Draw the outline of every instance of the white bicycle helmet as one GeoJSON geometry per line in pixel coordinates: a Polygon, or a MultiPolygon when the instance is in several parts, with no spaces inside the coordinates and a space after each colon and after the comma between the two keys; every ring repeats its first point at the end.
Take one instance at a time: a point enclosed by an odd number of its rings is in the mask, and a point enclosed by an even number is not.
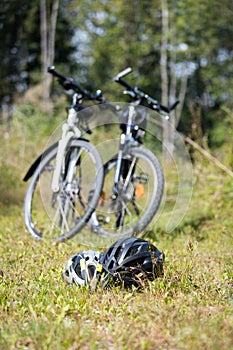
{"type": "Polygon", "coordinates": [[[64,271],[62,275],[63,280],[69,284],[75,283],[78,286],[83,286],[96,285],[102,270],[102,266],[99,262],[100,257],[101,253],[91,250],[87,250],[89,251],[80,252],[74,255],[69,259],[65,265],[64,271]]]}

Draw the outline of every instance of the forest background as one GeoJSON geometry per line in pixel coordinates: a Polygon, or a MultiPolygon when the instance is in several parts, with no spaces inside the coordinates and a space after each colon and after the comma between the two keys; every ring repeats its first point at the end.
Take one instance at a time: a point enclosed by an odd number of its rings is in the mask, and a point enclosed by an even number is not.
{"type": "Polygon", "coordinates": [[[154,1],[56,0],[47,1],[43,0],[2,0],[0,11],[0,63],[0,128],[1,132],[0,155],[0,322],[0,348],[5,349],[141,349],[233,349],[232,328],[232,223],[233,113],[233,43],[233,4],[231,0],[168,0],[154,1]],[[22,213],[26,185],[22,181],[23,175],[36,156],[43,150],[50,135],[64,119],[64,107],[67,103],[65,92],[47,75],[47,67],[51,64],[68,76],[72,76],[82,86],[92,90],[101,89],[105,97],[112,101],[123,101],[122,89],[110,79],[128,65],[134,69],[128,81],[139,86],[165,105],[173,102],[176,97],[182,101],[171,121],[185,141],[192,160],[193,172],[193,195],[188,212],[181,224],[169,235],[159,226],[149,236],[166,254],[165,278],[154,282],[143,294],[121,290],[102,291],[90,297],[88,292],[65,288],[60,280],[62,265],[78,248],[78,241],[74,240],[58,248],[46,242],[34,242],[24,228],[22,213]]]}
{"type": "MultiPolygon", "coordinates": [[[[171,103],[174,98],[181,98],[182,117],[180,121],[180,110],[176,123],[181,131],[195,139],[201,144],[205,143],[215,151],[229,139],[229,112],[232,105],[232,35],[233,29],[231,24],[232,14],[232,1],[224,0],[221,4],[217,1],[149,1],[132,1],[128,3],[121,1],[60,1],[31,1],[27,3],[14,0],[10,2],[3,1],[0,14],[1,66],[0,78],[3,83],[0,88],[0,101],[1,121],[10,116],[12,108],[28,90],[42,82],[46,75],[47,67],[52,64],[85,86],[94,89],[101,88],[107,97],[117,101],[122,91],[110,81],[112,77],[127,66],[132,66],[135,72],[133,82],[165,104],[171,103]]],[[[51,89],[44,96],[47,100],[51,89]]]]}

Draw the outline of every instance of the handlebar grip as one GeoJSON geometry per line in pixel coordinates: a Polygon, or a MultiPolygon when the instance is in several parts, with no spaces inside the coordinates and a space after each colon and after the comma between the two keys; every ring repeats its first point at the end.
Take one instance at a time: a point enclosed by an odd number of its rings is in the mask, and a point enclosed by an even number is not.
{"type": "Polygon", "coordinates": [[[130,67],[128,67],[119,73],[114,77],[113,78],[114,81],[118,81],[119,80],[123,77],[127,75],[132,72],[132,68],[130,67]]]}
{"type": "Polygon", "coordinates": [[[47,69],[48,72],[51,73],[55,70],[55,66],[51,65],[53,66],[49,66],[47,69]]]}
{"type": "Polygon", "coordinates": [[[55,66],[49,66],[47,70],[50,73],[54,76],[58,78],[59,83],[62,85],[65,90],[69,90],[71,89],[87,98],[91,100],[95,100],[100,102],[101,103],[105,103],[103,98],[102,97],[102,93],[99,89],[95,94],[85,89],[82,89],[73,79],[62,74],[55,70],[55,66]]]}
{"type": "MultiPolygon", "coordinates": [[[[63,81],[67,80],[67,77],[60,73],[55,70],[55,66],[49,66],[47,70],[48,72],[55,76],[63,81]]],[[[70,77],[69,79],[71,79],[70,77]]]]}
{"type": "Polygon", "coordinates": [[[55,66],[51,66],[46,70],[54,76],[58,78],[60,83],[64,88],[65,90],[69,90],[72,89],[79,93],[86,94],[89,92],[83,90],[78,84],[73,81],[73,78],[68,77],[62,74],[55,70],[55,66]]]}
{"type": "Polygon", "coordinates": [[[170,108],[163,105],[159,104],[159,109],[167,113],[171,112],[170,111],[170,108]]]}
{"type": "Polygon", "coordinates": [[[167,107],[160,104],[160,106],[159,104],[161,110],[167,113],[169,113],[176,108],[176,107],[179,103],[181,101],[177,100],[173,103],[173,104],[167,107]]]}
{"type": "Polygon", "coordinates": [[[170,106],[169,107],[170,112],[171,111],[176,108],[176,107],[180,102],[181,101],[177,100],[170,106]]]}

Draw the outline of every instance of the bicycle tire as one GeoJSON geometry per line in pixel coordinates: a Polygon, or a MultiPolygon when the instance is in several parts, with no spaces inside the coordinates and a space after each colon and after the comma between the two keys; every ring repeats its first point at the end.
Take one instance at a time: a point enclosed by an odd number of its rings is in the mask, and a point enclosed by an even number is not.
{"type": "MultiPolygon", "coordinates": [[[[137,206],[133,209],[136,213],[136,207],[140,211],[131,222],[124,222],[120,227],[116,225],[117,219],[116,217],[121,209],[116,209],[117,201],[113,209],[112,204],[112,199],[109,199],[112,193],[113,181],[113,174],[115,173],[116,157],[108,161],[104,166],[104,182],[102,196],[103,197],[95,211],[90,222],[93,231],[104,237],[115,237],[136,236],[144,230],[152,220],[158,209],[162,199],[164,186],[164,179],[162,167],[157,157],[148,149],[141,147],[134,147],[129,149],[124,157],[126,159],[136,159],[136,167],[133,175],[135,179],[131,184],[131,188],[128,193],[124,193],[125,198],[128,197],[125,201],[123,210],[127,214],[126,212],[131,210],[131,207],[137,206]],[[146,171],[150,172],[147,182],[144,179],[144,189],[142,185],[141,188],[144,192],[142,195],[143,199],[136,198],[137,189],[140,182],[140,170],[145,178],[146,171]],[[110,172],[112,172],[110,178],[111,186],[109,183],[107,178],[110,172]],[[139,180],[137,186],[137,175],[139,180]],[[152,180],[149,176],[154,178],[152,180]]],[[[124,178],[126,179],[127,175],[125,173],[124,178]]],[[[120,195],[120,200],[122,200],[122,196],[120,195]]]]}
{"type": "Polygon", "coordinates": [[[51,187],[54,165],[58,148],[56,147],[45,155],[36,169],[29,184],[25,197],[24,204],[24,215],[25,225],[32,237],[40,239],[47,237],[57,242],[61,242],[71,238],[75,235],[85,226],[98,203],[103,183],[104,176],[102,159],[95,147],[87,141],[76,139],[71,141],[70,145],[67,147],[63,163],[63,172],[60,178],[60,190],[54,194],[51,187]],[[71,178],[68,184],[68,173],[71,178]],[[73,165],[70,164],[73,156],[73,165]]]}

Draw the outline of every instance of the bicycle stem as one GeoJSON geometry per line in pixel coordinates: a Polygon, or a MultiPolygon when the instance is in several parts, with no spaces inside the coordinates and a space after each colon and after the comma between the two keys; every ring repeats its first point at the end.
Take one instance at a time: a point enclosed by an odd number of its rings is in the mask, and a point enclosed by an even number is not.
{"type": "Polygon", "coordinates": [[[131,136],[132,133],[131,128],[135,113],[134,106],[130,105],[129,108],[129,114],[127,126],[126,133],[127,136],[131,136]]]}

